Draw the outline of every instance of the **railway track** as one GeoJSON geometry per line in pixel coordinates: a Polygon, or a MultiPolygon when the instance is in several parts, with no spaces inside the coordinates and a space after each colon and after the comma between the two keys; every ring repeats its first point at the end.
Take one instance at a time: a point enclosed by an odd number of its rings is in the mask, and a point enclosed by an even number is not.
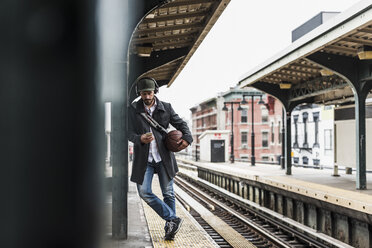
{"type": "MultiPolygon", "coordinates": [[[[326,241],[290,227],[285,223],[264,214],[254,209],[249,208],[247,205],[219,192],[215,189],[208,187],[208,185],[204,185],[200,182],[190,182],[177,176],[176,185],[217,217],[227,224],[254,246],[259,248],[290,247],[300,248],[311,247],[318,247],[325,248],[338,247],[326,241]]],[[[225,238],[217,231],[215,227],[211,227],[203,217],[198,212],[194,210],[192,204],[188,204],[186,200],[177,195],[177,197],[186,208],[189,209],[191,214],[215,241],[221,247],[239,247],[234,245],[230,240],[225,238]]]]}

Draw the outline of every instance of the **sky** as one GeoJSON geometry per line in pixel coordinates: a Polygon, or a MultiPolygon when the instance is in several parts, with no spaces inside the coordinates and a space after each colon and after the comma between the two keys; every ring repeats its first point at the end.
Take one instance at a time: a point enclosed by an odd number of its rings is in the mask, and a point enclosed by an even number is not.
{"type": "Polygon", "coordinates": [[[244,0],[232,0],[229,4],[179,75],[170,87],[162,86],[157,96],[163,101],[170,102],[175,110],[181,117],[190,120],[191,116],[190,108],[205,100],[216,96],[220,92],[224,92],[237,85],[238,81],[242,76],[287,47],[291,44],[291,32],[296,28],[322,11],[342,12],[360,1],[354,0],[262,0],[258,1],[244,0]]]}

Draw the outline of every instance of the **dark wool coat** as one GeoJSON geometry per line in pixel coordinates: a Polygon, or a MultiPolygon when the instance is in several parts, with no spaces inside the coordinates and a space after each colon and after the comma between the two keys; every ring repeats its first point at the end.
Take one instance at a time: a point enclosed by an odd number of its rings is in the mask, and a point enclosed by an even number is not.
{"type": "MultiPolygon", "coordinates": [[[[150,125],[139,113],[145,113],[145,108],[142,98],[137,103],[129,107],[129,123],[128,134],[129,140],[134,143],[134,154],[131,178],[131,181],[141,184],[143,183],[144,176],[147,164],[150,144],[143,144],[140,140],[141,135],[150,131],[150,125]]],[[[190,145],[193,141],[191,133],[185,121],[178,116],[173,109],[170,103],[163,102],[157,99],[157,105],[152,116],[156,121],[166,129],[171,125],[183,133],[182,139],[186,140],[190,145]]],[[[153,134],[157,144],[162,163],[165,168],[167,173],[170,178],[174,177],[178,171],[177,163],[174,154],[166,148],[164,140],[166,136],[154,128],[152,128],[153,134]]]]}

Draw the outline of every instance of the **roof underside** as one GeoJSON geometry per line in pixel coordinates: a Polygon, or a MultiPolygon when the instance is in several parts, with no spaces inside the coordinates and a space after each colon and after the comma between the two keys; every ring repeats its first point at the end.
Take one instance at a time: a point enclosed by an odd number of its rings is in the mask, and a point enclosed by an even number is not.
{"type": "MultiPolygon", "coordinates": [[[[275,58],[265,65],[261,66],[259,69],[248,74],[239,82],[240,87],[251,86],[255,87],[259,84],[266,83],[274,85],[279,85],[282,83],[288,83],[292,85],[290,92],[290,98],[292,102],[306,98],[312,97],[315,103],[334,104],[340,104],[355,100],[354,99],[353,93],[350,87],[344,79],[336,74],[329,76],[325,76],[321,74],[321,69],[328,69],[319,64],[315,63],[306,57],[314,53],[334,54],[358,59],[357,50],[364,45],[368,46],[372,46],[372,19],[370,19],[346,32],[341,31],[348,23],[340,23],[339,26],[329,28],[327,32],[319,33],[316,37],[309,35],[310,39],[304,42],[299,41],[300,45],[292,44],[293,48],[283,55],[279,57],[275,58]],[[332,36],[332,40],[327,40],[328,36],[332,36]],[[327,41],[322,43],[322,39],[327,41]]],[[[354,15],[348,20],[351,22],[358,17],[354,15]]],[[[312,32],[318,32],[314,29],[312,32]]]]}
{"type": "Polygon", "coordinates": [[[183,49],[184,53],[170,61],[145,72],[142,76],[148,76],[153,78],[158,81],[162,85],[166,84],[170,86],[198,47],[226,7],[230,0],[175,0],[163,5],[147,14],[138,26],[133,35],[130,47],[130,54],[137,54],[137,46],[143,46],[152,47],[152,53],[158,54],[177,49],[183,49]]]}

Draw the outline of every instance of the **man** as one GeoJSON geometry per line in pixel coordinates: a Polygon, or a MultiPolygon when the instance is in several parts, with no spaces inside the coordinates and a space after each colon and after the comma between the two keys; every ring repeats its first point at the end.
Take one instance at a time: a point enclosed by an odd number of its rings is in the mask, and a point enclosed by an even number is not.
{"type": "Polygon", "coordinates": [[[129,140],[134,143],[134,155],[131,178],[131,181],[136,182],[138,191],[141,198],[161,217],[166,221],[165,230],[165,240],[173,240],[174,236],[178,231],[181,225],[183,220],[176,216],[175,197],[173,187],[173,179],[178,171],[176,160],[174,154],[166,148],[164,140],[166,135],[151,126],[140,113],[145,113],[151,116],[162,126],[166,129],[171,125],[184,134],[179,142],[180,149],[184,149],[193,141],[191,133],[186,123],[174,111],[170,103],[160,101],[155,95],[158,91],[158,86],[155,80],[151,78],[142,78],[137,83],[136,91],[142,98],[130,106],[129,127],[129,140]],[[151,186],[154,173],[158,174],[159,181],[163,196],[163,200],[159,199],[151,190],[151,186]]]}

